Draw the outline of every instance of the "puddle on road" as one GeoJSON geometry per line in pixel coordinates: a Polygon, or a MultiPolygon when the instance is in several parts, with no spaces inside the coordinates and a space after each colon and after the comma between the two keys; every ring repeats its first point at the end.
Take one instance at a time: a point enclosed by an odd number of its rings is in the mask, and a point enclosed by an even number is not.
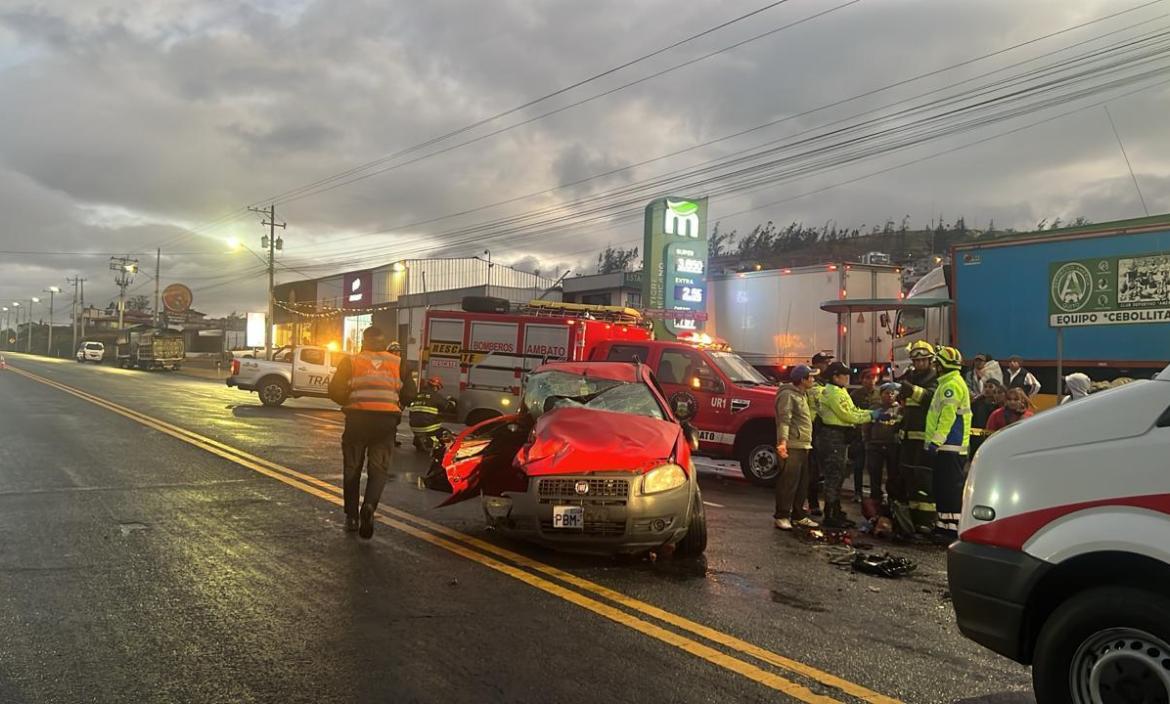
{"type": "Polygon", "coordinates": [[[144,524],[136,522],[119,523],[119,530],[123,536],[128,536],[133,533],[148,530],[148,526],[144,524]]]}

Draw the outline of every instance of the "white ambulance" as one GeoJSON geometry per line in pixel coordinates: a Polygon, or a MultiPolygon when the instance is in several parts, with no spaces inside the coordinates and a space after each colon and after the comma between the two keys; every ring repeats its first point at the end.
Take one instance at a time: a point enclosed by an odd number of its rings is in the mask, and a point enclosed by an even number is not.
{"type": "Polygon", "coordinates": [[[965,635],[996,652],[1031,666],[1038,704],[1109,704],[1115,702],[1167,702],[1170,698],[1170,371],[1169,367],[1153,380],[1138,381],[1052,409],[1003,430],[983,444],[974,460],[965,490],[959,541],[951,546],[948,557],[949,582],[959,627],[965,635]]]}

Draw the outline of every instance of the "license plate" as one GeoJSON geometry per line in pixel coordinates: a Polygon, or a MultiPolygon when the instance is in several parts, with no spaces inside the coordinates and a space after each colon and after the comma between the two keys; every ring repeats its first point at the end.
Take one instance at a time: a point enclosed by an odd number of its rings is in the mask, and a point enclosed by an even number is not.
{"type": "Polygon", "coordinates": [[[582,530],[584,526],[584,507],[578,506],[553,506],[553,528],[560,529],[567,529],[582,530]]]}

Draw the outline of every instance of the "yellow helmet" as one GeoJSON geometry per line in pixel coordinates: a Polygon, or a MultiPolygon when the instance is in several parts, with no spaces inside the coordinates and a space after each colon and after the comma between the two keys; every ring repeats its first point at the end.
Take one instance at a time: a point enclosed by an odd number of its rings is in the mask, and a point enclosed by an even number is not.
{"type": "Polygon", "coordinates": [[[936,349],[935,358],[939,365],[945,369],[957,370],[961,368],[963,362],[961,353],[956,348],[945,346],[941,346],[936,349]]]}
{"type": "Polygon", "coordinates": [[[935,357],[935,349],[931,344],[923,340],[918,340],[908,345],[907,348],[910,359],[914,359],[931,358],[935,357]]]}

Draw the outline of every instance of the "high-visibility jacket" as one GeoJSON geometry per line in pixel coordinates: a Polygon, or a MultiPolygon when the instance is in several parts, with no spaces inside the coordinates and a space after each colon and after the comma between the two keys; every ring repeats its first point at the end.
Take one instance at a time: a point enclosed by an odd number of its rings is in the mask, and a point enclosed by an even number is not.
{"type": "Polygon", "coordinates": [[[827,384],[821,394],[818,413],[823,425],[833,427],[851,427],[863,424],[871,421],[872,417],[870,411],[858,409],[847,391],[843,388],[834,384],[827,384]]]}
{"type": "Polygon", "coordinates": [[[927,442],[938,446],[940,451],[953,452],[963,455],[968,454],[971,431],[972,416],[969,390],[958,370],[946,372],[940,377],[927,414],[925,433],[927,442]]]}
{"type": "Polygon", "coordinates": [[[409,420],[411,428],[414,433],[432,433],[438,431],[442,426],[440,418],[440,414],[445,406],[449,405],[450,401],[443,395],[433,391],[424,390],[419,392],[409,407],[409,420]]]}
{"type": "Polygon", "coordinates": [[[349,398],[343,410],[352,410],[386,412],[400,412],[399,393],[403,386],[403,381],[400,375],[401,361],[399,357],[388,352],[363,351],[351,356],[351,376],[349,382],[349,398]]]}

